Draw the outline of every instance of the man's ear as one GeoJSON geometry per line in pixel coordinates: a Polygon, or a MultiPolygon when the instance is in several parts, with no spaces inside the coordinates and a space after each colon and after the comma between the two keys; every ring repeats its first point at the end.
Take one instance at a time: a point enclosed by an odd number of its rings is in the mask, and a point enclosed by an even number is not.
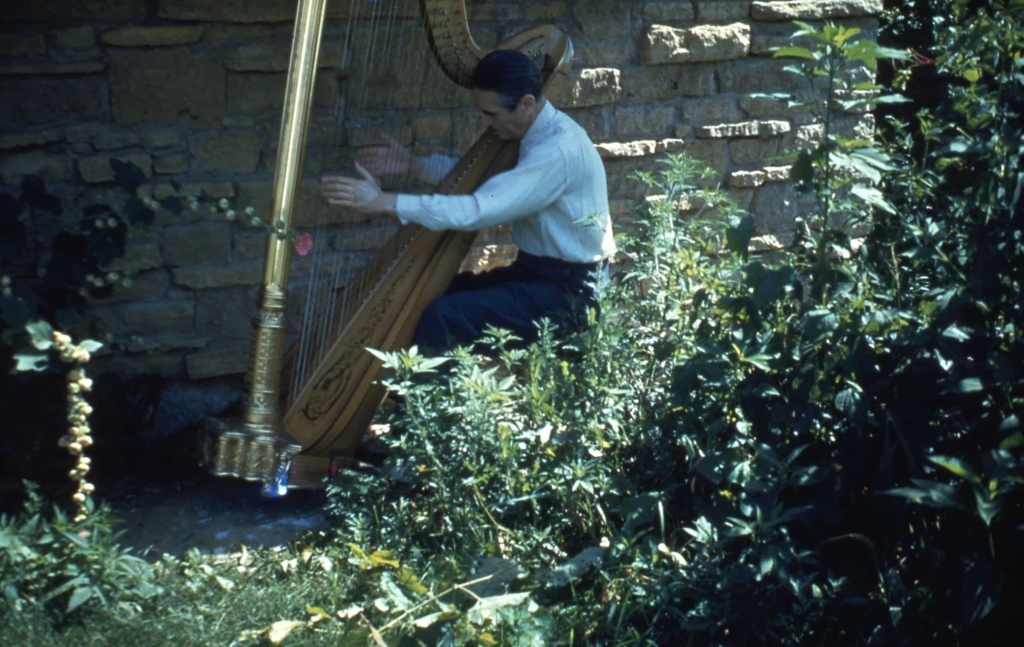
{"type": "Polygon", "coordinates": [[[520,105],[521,105],[528,111],[532,111],[536,104],[536,97],[531,94],[525,94],[520,101],[520,105]]]}

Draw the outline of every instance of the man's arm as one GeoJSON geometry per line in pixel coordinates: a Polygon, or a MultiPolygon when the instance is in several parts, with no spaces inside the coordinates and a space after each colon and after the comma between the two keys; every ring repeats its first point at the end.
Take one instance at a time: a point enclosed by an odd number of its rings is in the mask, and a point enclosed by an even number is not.
{"type": "Polygon", "coordinates": [[[415,156],[408,148],[392,137],[380,131],[378,137],[381,145],[361,147],[356,153],[355,161],[360,164],[374,176],[411,174],[416,177],[432,184],[437,184],[455,165],[457,159],[443,155],[432,155],[425,157],[415,156]]]}
{"type": "Polygon", "coordinates": [[[378,182],[369,171],[356,161],[355,168],[363,179],[341,176],[322,176],[320,184],[320,193],[330,205],[352,208],[362,212],[396,214],[395,206],[396,200],[395,194],[383,192],[378,182]]]}

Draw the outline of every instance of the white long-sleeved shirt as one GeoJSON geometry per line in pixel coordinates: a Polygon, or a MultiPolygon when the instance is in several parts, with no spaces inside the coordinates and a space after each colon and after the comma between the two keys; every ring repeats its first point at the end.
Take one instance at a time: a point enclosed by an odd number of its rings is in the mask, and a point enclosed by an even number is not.
{"type": "MultiPolygon", "coordinates": [[[[420,195],[398,194],[395,208],[402,223],[414,222],[433,230],[474,231],[502,224],[511,224],[513,240],[520,249],[531,254],[574,262],[587,263],[600,261],[616,253],[607,198],[607,182],[603,164],[585,130],[547,101],[521,141],[519,159],[514,168],[491,177],[470,195],[420,195]]],[[[431,175],[442,175],[443,161],[429,158],[424,170],[431,175]]]]}

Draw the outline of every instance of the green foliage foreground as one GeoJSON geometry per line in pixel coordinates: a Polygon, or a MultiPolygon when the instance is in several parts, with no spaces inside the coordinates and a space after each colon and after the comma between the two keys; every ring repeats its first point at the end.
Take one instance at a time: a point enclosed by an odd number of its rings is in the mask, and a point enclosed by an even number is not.
{"type": "MultiPolygon", "coordinates": [[[[386,457],[379,469],[346,473],[328,488],[329,510],[338,519],[337,533],[275,551],[163,561],[145,579],[164,588],[162,598],[140,600],[141,616],[84,603],[77,617],[31,605],[7,617],[8,629],[39,644],[238,644],[265,643],[355,645],[884,645],[954,644],[974,625],[998,612],[1007,581],[1020,567],[1024,462],[1021,195],[1022,24],[1018,14],[966,12],[956,1],[949,6],[961,28],[940,33],[948,91],[939,111],[887,129],[891,146],[859,141],[828,127],[819,147],[798,153],[793,179],[816,198],[817,216],[797,230],[791,252],[778,261],[747,256],[754,224],[686,157],[669,157],[662,173],[641,176],[652,194],[639,208],[625,246],[636,261],[609,284],[598,325],[565,341],[546,332],[538,344],[520,350],[502,332],[493,333],[491,357],[426,358],[411,352],[382,355],[401,403],[393,412],[386,457]],[[852,239],[850,225],[868,224],[866,238],[852,239]]],[[[857,39],[856,30],[800,26],[812,48],[786,48],[802,77],[827,89],[812,111],[829,124],[856,107],[844,92],[873,91],[844,77],[851,62],[871,64],[886,52],[857,39]]],[[[0,545],[0,574],[8,581],[13,555],[10,541],[0,545]]]]}

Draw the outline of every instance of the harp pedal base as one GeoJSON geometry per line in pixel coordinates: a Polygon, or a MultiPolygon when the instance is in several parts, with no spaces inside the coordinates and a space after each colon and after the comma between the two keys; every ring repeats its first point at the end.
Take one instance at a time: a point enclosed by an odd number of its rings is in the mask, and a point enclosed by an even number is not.
{"type": "Polygon", "coordinates": [[[296,455],[301,451],[301,446],[284,436],[269,430],[255,429],[236,419],[211,419],[204,420],[200,437],[200,460],[210,473],[219,476],[229,476],[263,483],[263,494],[270,496],[279,496],[284,494],[288,487],[289,477],[296,455]]]}

